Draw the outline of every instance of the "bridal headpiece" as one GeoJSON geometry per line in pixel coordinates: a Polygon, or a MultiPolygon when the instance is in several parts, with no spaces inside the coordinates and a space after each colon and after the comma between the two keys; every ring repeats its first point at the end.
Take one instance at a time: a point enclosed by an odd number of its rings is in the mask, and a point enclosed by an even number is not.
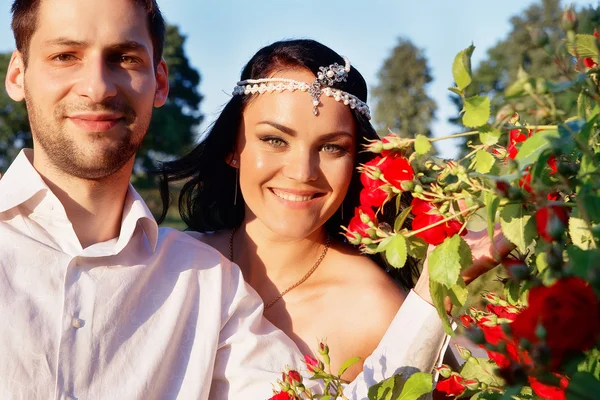
{"type": "Polygon", "coordinates": [[[347,81],[348,74],[351,68],[350,62],[347,57],[343,57],[346,64],[342,66],[336,63],[332,64],[327,67],[320,67],[315,80],[310,84],[300,81],[284,78],[273,78],[251,79],[238,82],[232,93],[234,95],[246,95],[279,92],[286,90],[293,91],[298,90],[307,92],[312,96],[313,112],[314,115],[318,115],[318,106],[321,105],[320,98],[322,94],[331,97],[337,101],[349,106],[351,109],[355,109],[369,119],[371,118],[369,108],[366,103],[362,101],[357,97],[344,91],[332,87],[335,83],[347,81]]]}

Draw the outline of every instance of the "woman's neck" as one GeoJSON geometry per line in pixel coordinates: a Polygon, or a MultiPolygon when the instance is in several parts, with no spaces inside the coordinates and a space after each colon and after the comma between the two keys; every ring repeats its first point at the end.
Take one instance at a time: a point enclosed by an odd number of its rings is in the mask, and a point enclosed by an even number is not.
{"type": "Polygon", "coordinates": [[[326,231],[322,228],[303,238],[286,238],[273,232],[263,225],[257,220],[245,222],[236,230],[233,240],[234,261],[239,265],[246,281],[261,294],[267,295],[271,292],[275,292],[273,285],[281,291],[300,280],[314,265],[323,251],[326,240],[326,231]]]}

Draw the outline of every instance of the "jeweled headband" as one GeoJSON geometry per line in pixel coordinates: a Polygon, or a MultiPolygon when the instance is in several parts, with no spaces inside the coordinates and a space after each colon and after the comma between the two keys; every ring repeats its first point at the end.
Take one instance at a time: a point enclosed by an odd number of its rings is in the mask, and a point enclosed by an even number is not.
{"type": "Polygon", "coordinates": [[[273,78],[251,79],[238,82],[232,93],[234,95],[244,95],[280,92],[286,90],[293,91],[298,90],[307,92],[312,96],[313,112],[314,115],[318,115],[318,106],[321,105],[320,96],[323,94],[356,110],[362,114],[368,119],[371,118],[369,108],[366,103],[350,93],[331,87],[337,82],[346,82],[351,66],[347,57],[344,57],[345,66],[341,66],[336,63],[332,64],[327,67],[319,67],[319,71],[315,80],[312,84],[287,78],[273,78]]]}

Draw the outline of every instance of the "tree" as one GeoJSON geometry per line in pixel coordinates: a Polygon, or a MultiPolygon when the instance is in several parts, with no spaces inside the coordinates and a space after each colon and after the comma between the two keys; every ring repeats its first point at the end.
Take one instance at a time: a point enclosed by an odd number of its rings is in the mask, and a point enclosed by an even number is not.
{"type": "MultiPolygon", "coordinates": [[[[534,4],[518,15],[513,16],[510,21],[511,25],[511,30],[506,38],[487,51],[487,56],[477,67],[473,72],[473,82],[470,86],[467,95],[474,95],[480,93],[494,98],[492,105],[492,114],[497,110],[497,105],[503,102],[502,96],[494,96],[504,91],[510,83],[515,82],[520,69],[526,73],[534,72],[539,81],[559,82],[562,78],[560,68],[556,68],[556,60],[567,54],[564,46],[559,46],[565,39],[564,32],[561,28],[561,21],[563,10],[559,0],[542,0],[539,4],[534,4]],[[536,43],[536,35],[538,43],[541,38],[547,37],[548,43],[547,48],[555,49],[559,47],[562,54],[547,51],[536,43]]],[[[600,26],[600,9],[589,6],[577,11],[579,33],[593,33],[595,28],[600,26]]],[[[572,100],[573,93],[567,93],[564,98],[559,99],[561,108],[568,113],[573,113],[574,109],[568,109],[577,104],[572,100]]],[[[463,107],[461,98],[455,95],[450,95],[457,108],[456,116],[463,107]]],[[[536,110],[534,102],[531,98],[524,108],[530,110],[536,110]]],[[[460,117],[449,119],[454,123],[461,126],[460,117]]],[[[466,145],[462,150],[466,152],[466,145]]]]}
{"type": "Polygon", "coordinates": [[[390,55],[385,61],[378,74],[379,84],[372,90],[376,103],[374,117],[376,126],[380,135],[386,135],[389,129],[403,137],[413,137],[418,134],[431,136],[430,125],[437,107],[435,102],[426,93],[426,87],[432,80],[427,61],[421,50],[416,47],[407,39],[399,38],[398,43],[390,55]]]}
{"type": "Polygon", "coordinates": [[[203,96],[197,91],[201,78],[199,72],[191,66],[183,48],[186,38],[179,31],[178,26],[168,25],[166,35],[163,56],[169,68],[169,81],[170,87],[167,102],[162,107],[155,109],[149,129],[137,157],[136,164],[143,172],[153,167],[154,159],[166,159],[170,157],[186,154],[195,142],[198,125],[204,120],[198,108],[203,96]]]}
{"type": "MultiPolygon", "coordinates": [[[[203,118],[199,110],[200,103],[202,98],[198,91],[200,80],[200,73],[190,65],[184,50],[185,37],[181,34],[176,26],[168,24],[164,52],[164,57],[169,67],[170,92],[166,104],[162,107],[154,110],[153,115],[148,132],[141,148],[137,155],[136,166],[136,174],[142,174],[151,168],[155,159],[178,156],[186,153],[195,141],[197,129],[203,118]]],[[[0,172],[4,172],[9,164],[23,147],[31,147],[31,134],[25,104],[12,101],[3,89],[0,93],[0,172]]],[[[0,79],[4,82],[11,53],[0,54],[0,79]]]]}
{"type": "MultiPolygon", "coordinates": [[[[4,89],[0,93],[0,172],[4,172],[7,168],[9,164],[16,156],[22,147],[31,147],[31,136],[26,108],[23,102],[18,103],[13,101],[8,95],[4,89]]],[[[4,82],[6,75],[9,62],[11,58],[11,53],[0,54],[0,79],[4,82]]]]}

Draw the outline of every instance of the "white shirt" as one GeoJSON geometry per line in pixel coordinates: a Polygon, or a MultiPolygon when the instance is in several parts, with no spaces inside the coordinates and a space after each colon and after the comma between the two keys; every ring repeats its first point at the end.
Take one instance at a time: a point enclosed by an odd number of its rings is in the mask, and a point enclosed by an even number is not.
{"type": "MultiPolygon", "coordinates": [[[[4,320],[0,325],[0,399],[261,399],[270,397],[271,388],[286,365],[299,369],[301,356],[292,341],[263,318],[260,298],[244,281],[238,268],[209,246],[173,229],[159,229],[143,201],[131,186],[127,193],[119,237],[83,249],[61,204],[31,165],[31,152],[26,150],[20,154],[0,181],[0,315],[4,320]]],[[[411,292],[379,348],[365,363],[365,374],[347,388],[351,398],[366,398],[367,386],[389,375],[399,368],[429,370],[437,360],[444,342],[441,324],[433,308],[411,292]],[[387,367],[382,368],[379,358],[387,356],[387,367]]]]}

